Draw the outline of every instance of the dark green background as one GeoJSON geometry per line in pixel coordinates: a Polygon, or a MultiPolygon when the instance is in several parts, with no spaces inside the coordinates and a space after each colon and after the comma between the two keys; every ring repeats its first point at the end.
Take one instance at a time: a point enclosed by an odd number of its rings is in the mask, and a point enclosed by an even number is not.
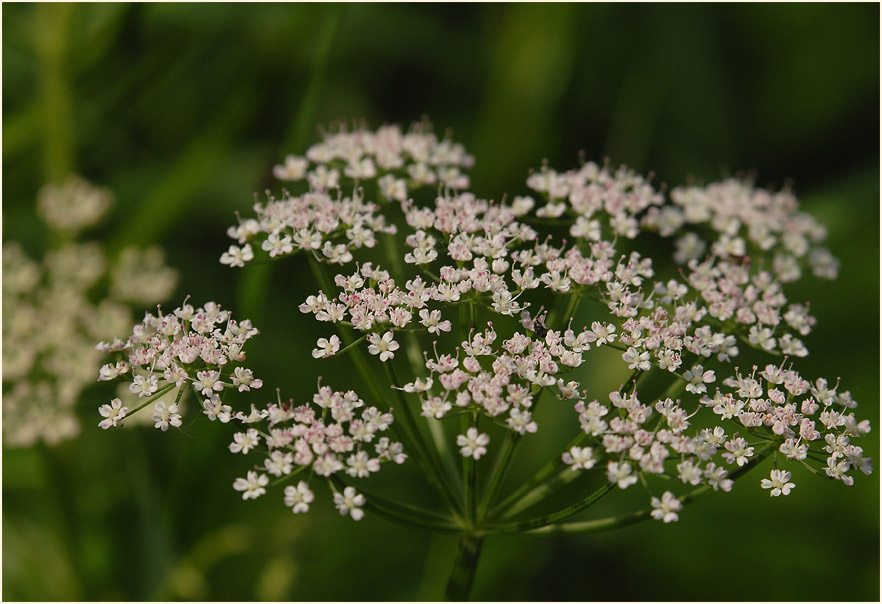
{"type": "MultiPolygon", "coordinates": [[[[346,360],[315,362],[308,353],[322,330],[295,308],[315,287],[302,259],[236,272],[217,264],[234,211],[249,212],[253,192],[274,186],[269,170],[287,152],[301,152],[317,138],[314,127],[338,118],[364,118],[373,126],[430,116],[439,131],[449,127],[476,157],[472,190],[493,198],[525,192],[526,171],[546,158],[561,171],[576,165],[578,152],[656,174],[654,182],[676,186],[692,178],[706,182],[746,170],[756,174],[758,184],[780,186],[791,178],[804,207],[829,225],[829,245],[842,262],[841,278],[831,283],[809,279],[792,290],[791,300],[810,300],[819,325],[807,341],[812,354],[797,365],[805,376],[841,377],[877,431],[879,427],[879,6],[874,4],[700,5],[469,5],[3,4],[3,237],[22,240],[34,256],[45,248],[46,235],[33,210],[38,187],[73,170],[116,191],[118,202],[110,218],[96,234],[112,246],[160,242],[183,277],[177,298],[219,301],[264,330],[249,355],[261,378],[299,400],[313,391],[317,373],[334,373],[336,388],[345,387],[346,360]]],[[[97,386],[82,403],[83,435],[58,449],[3,450],[3,595],[5,599],[395,600],[440,598],[453,553],[453,540],[414,533],[369,516],[357,524],[337,516],[323,491],[308,517],[294,517],[281,504],[278,489],[257,502],[243,502],[230,486],[251,461],[226,452],[231,430],[197,421],[182,432],[98,429],[96,408],[110,396],[97,386]]],[[[498,537],[487,541],[473,596],[491,600],[879,600],[879,480],[860,475],[851,489],[795,470],[796,490],[774,501],[756,485],[764,466],[728,495],[709,497],[687,507],[676,526],[648,523],[609,534],[555,538],[498,537]]],[[[860,444],[876,459],[879,439],[875,431],[860,444]]]]}

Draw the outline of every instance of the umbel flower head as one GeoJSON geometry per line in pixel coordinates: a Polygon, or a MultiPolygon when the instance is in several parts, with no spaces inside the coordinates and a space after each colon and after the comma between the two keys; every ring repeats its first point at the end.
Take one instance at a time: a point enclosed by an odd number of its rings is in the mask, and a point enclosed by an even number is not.
{"type": "MultiPolygon", "coordinates": [[[[759,484],[774,496],[787,495],[796,487],[787,468],[797,464],[847,485],[873,467],[857,442],[871,427],[855,415],[851,393],[822,378],[803,378],[794,361],[809,354],[805,340],[816,323],[807,302],[789,299],[785,286],[804,277],[834,279],[838,263],[823,246],[824,227],[800,210],[792,192],[765,192],[740,179],[664,192],[633,171],[589,162],[563,173],[544,165],[525,181],[534,194],[499,202],[468,192],[471,158],[459,144],[434,137],[422,123],[404,135],[398,127],[333,129],[303,157],[290,155],[273,173],[294,189],[253,205],[254,217],[241,217],[227,232],[237,242],[221,255],[221,263],[234,267],[292,256],[306,257],[318,280],[298,308],[326,329],[310,352],[314,359],[356,367],[370,393],[370,405],[353,392],[336,392],[323,385],[310,404],[277,403],[242,414],[220,398],[233,389],[247,392],[260,382],[240,364],[241,333],[251,333],[250,324],[226,330],[200,326],[209,306],[174,319],[148,316],[127,342],[108,346],[129,355],[119,373],[132,368],[132,389],[145,398],[187,382],[196,391],[209,418],[248,424],[228,446],[233,453],[261,452],[265,459],[233,484],[246,500],[262,495],[270,483],[308,471],[308,477],[284,488],[284,502],[296,513],[306,512],[314,498],[309,477],[326,480],[338,511],[357,520],[370,510],[407,524],[486,534],[532,530],[563,521],[608,493],[635,487],[647,490],[645,516],[669,523],[677,521],[685,503],[702,491],[731,491],[737,478],[771,456],[776,468],[759,484]],[[383,462],[412,460],[443,496],[447,516],[389,502],[349,485],[376,472],[383,462]],[[549,412],[568,415],[574,437],[542,471],[501,500],[496,495],[518,442],[555,436],[540,419],[549,412]],[[519,522],[520,514],[558,491],[553,486],[591,475],[600,489],[556,513],[519,522]],[[601,358],[616,361],[624,377],[616,390],[598,389],[594,377],[601,358]],[[213,345],[178,343],[193,331],[221,339],[213,345]],[[399,440],[378,435],[391,426],[399,440]]],[[[176,410],[156,404],[157,427],[175,426],[176,410]]],[[[115,425],[126,411],[117,403],[102,408],[103,425],[115,425]]]]}

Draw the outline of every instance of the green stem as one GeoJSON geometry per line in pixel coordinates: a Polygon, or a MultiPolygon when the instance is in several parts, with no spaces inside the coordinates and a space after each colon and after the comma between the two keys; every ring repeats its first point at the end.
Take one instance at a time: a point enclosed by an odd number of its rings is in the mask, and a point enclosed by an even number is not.
{"type": "Polygon", "coordinates": [[[496,533],[501,533],[524,532],[528,531],[559,522],[582,511],[606,495],[611,489],[615,487],[614,483],[607,482],[595,492],[583,500],[560,511],[540,517],[493,526],[489,527],[489,532],[496,533]]]}
{"type": "MultiPolygon", "coordinates": [[[[497,517],[514,506],[520,511],[537,502],[552,490],[552,486],[542,484],[566,467],[560,456],[550,461],[533,476],[501,503],[494,507],[491,513],[491,517],[497,517]]],[[[622,385],[619,390],[619,394],[623,395],[632,386],[636,389],[636,381],[644,374],[639,370],[635,370],[632,374],[622,385]]],[[[584,433],[579,433],[564,450],[568,451],[573,447],[579,446],[590,437],[584,433]]],[[[557,477],[566,482],[572,479],[567,477],[557,477]]]]}
{"type": "MultiPolygon", "coordinates": [[[[577,292],[571,294],[569,298],[568,304],[560,318],[561,320],[561,324],[559,328],[562,332],[569,319],[573,317],[581,299],[581,294],[577,292]]],[[[552,321],[557,318],[553,316],[549,318],[548,327],[550,329],[556,327],[556,321],[552,321]]]]}
{"type": "MultiPolygon", "coordinates": [[[[358,372],[368,387],[376,401],[385,401],[385,394],[383,390],[377,383],[374,373],[369,368],[362,349],[356,346],[352,348],[350,354],[358,372]]],[[[329,299],[333,297],[335,289],[332,284],[323,265],[310,254],[307,254],[308,261],[321,289],[329,299]]],[[[356,340],[351,331],[338,324],[337,329],[346,347],[349,348],[356,340]]]]}
{"type": "MultiPolygon", "coordinates": [[[[466,514],[471,527],[476,526],[478,520],[477,499],[478,494],[477,483],[477,460],[472,456],[463,458],[464,470],[463,482],[466,495],[466,514]]],[[[468,416],[468,427],[478,430],[478,418],[477,411],[475,408],[468,416]]]]}
{"type": "Polygon", "coordinates": [[[74,117],[68,60],[71,23],[76,6],[70,4],[39,4],[36,13],[38,35],[34,36],[42,81],[44,109],[43,129],[44,139],[44,167],[46,181],[58,183],[75,169],[73,125],[77,122],[74,117]]]}
{"type": "MultiPolygon", "coordinates": [[[[504,478],[515,449],[520,441],[520,434],[508,430],[502,452],[498,458],[495,466],[480,509],[479,516],[482,519],[486,517],[486,512],[495,497],[500,486],[504,478]]],[[[533,404],[532,411],[535,416],[540,399],[547,389],[543,387],[539,391],[533,404]]]]}
{"type": "MultiPolygon", "coordinates": [[[[154,402],[172,390],[176,384],[170,383],[159,390],[151,396],[142,404],[137,407],[131,411],[127,412],[127,416],[133,415],[145,407],[154,402]]],[[[183,391],[184,387],[182,384],[181,390],[183,391]]]]}
{"type": "MultiPolygon", "coordinates": [[[[441,422],[433,417],[427,417],[425,423],[428,426],[434,448],[444,470],[450,477],[458,473],[456,461],[448,445],[441,422]]],[[[424,372],[424,360],[416,333],[411,332],[406,334],[405,338],[408,360],[411,366],[412,374],[417,376],[424,372]]]]}
{"type": "Polygon", "coordinates": [[[467,534],[460,536],[457,546],[454,562],[445,592],[445,601],[464,601],[468,600],[476,573],[477,565],[483,543],[483,537],[467,534]]]}
{"type": "Polygon", "coordinates": [[[507,469],[520,435],[512,431],[508,431],[506,435],[502,450],[497,459],[488,485],[478,512],[478,517],[482,519],[485,517],[488,508],[496,494],[507,469]]]}
{"type": "MultiPolygon", "coordinates": [[[[493,517],[497,516],[506,511],[527,495],[534,496],[531,492],[549,478],[559,471],[564,464],[559,456],[550,461],[544,466],[531,478],[524,483],[517,489],[499,504],[493,508],[490,515],[493,517]]],[[[579,446],[589,436],[584,433],[579,433],[566,448],[567,451],[574,446],[579,446]]]]}
{"type": "Polygon", "coordinates": [[[439,461],[435,459],[426,445],[415,419],[409,407],[391,363],[383,363],[388,375],[398,397],[405,422],[411,435],[412,446],[418,456],[418,460],[429,478],[439,489],[454,510],[462,511],[462,508],[449,481],[448,477],[439,461]]]}
{"type": "Polygon", "coordinates": [[[580,477],[581,473],[568,467],[563,467],[548,481],[536,486],[528,493],[513,503],[505,512],[505,516],[513,516],[531,507],[541,501],[546,497],[556,491],[561,487],[580,477]]]}
{"type": "Polygon", "coordinates": [[[348,351],[359,344],[367,338],[363,335],[357,339],[347,345],[336,353],[334,356],[339,356],[348,351]]]}
{"type": "MultiPolygon", "coordinates": [[[[459,533],[463,528],[454,523],[450,519],[419,507],[392,501],[358,489],[359,493],[363,495],[365,499],[364,508],[369,511],[394,522],[414,529],[431,532],[448,533],[459,533]]],[[[332,475],[329,479],[332,485],[342,490],[348,485],[340,478],[332,475]]]]}

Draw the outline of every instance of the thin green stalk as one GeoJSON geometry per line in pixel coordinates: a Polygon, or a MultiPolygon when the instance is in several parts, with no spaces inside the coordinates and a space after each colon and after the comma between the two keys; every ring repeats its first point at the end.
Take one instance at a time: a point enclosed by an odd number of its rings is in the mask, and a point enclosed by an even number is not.
{"type": "MultiPolygon", "coordinates": [[[[154,402],[172,390],[176,385],[172,383],[165,386],[159,390],[151,396],[143,403],[134,409],[127,412],[127,415],[130,416],[139,411],[150,404],[154,402]]],[[[182,385],[181,390],[183,391],[184,387],[182,385]]]]}
{"type": "Polygon", "coordinates": [[[494,533],[502,533],[525,532],[548,525],[553,524],[572,516],[582,511],[599,500],[615,487],[614,483],[607,482],[596,491],[583,500],[564,509],[554,513],[539,517],[530,519],[492,526],[487,531],[494,533]]]}
{"type": "Polygon", "coordinates": [[[343,348],[337,352],[335,356],[338,356],[352,349],[366,339],[366,336],[363,335],[352,342],[348,344],[343,348]]]}
{"type": "MultiPolygon", "coordinates": [[[[506,511],[514,505],[525,496],[552,476],[561,469],[564,464],[559,456],[549,462],[538,471],[535,475],[525,482],[517,489],[492,509],[490,516],[495,517],[506,511]]],[[[579,445],[587,439],[588,435],[584,433],[579,433],[567,447],[566,450],[579,445]]]]}
{"type": "Polygon", "coordinates": [[[461,506],[447,475],[440,463],[425,444],[418,426],[405,398],[391,363],[383,363],[388,375],[398,397],[404,419],[412,436],[413,445],[421,460],[428,477],[437,485],[444,496],[455,510],[462,510],[461,506]]]}
{"type": "MultiPolygon", "coordinates": [[[[470,526],[474,527],[477,522],[477,460],[472,456],[464,457],[464,484],[466,496],[466,513],[470,526]]],[[[476,412],[473,412],[470,417],[469,426],[477,429],[477,421],[476,412]]]]}
{"type": "Polygon", "coordinates": [[[577,292],[570,294],[567,306],[560,317],[561,321],[561,325],[557,327],[557,316],[553,310],[550,315],[546,326],[550,329],[553,328],[563,330],[569,318],[573,316],[581,299],[581,294],[577,292]]]}
{"type": "MultiPolygon", "coordinates": [[[[446,438],[440,421],[432,417],[427,417],[425,423],[428,427],[434,447],[443,468],[448,474],[452,476],[457,474],[456,460],[452,454],[446,438]]],[[[406,334],[405,339],[408,359],[414,376],[422,374],[424,360],[416,333],[411,332],[406,334]]]]}
{"type": "Polygon", "coordinates": [[[502,450],[498,456],[488,485],[485,491],[478,513],[478,518],[483,519],[486,515],[487,510],[492,502],[504,477],[516,445],[519,440],[520,435],[512,431],[507,431],[502,450]]]}
{"type": "MultiPolygon", "coordinates": [[[[500,486],[504,478],[515,449],[520,441],[520,435],[512,431],[507,431],[506,440],[503,445],[503,449],[492,472],[490,482],[486,490],[479,513],[479,516],[482,520],[486,515],[487,510],[495,497],[500,486]]],[[[532,409],[534,416],[542,395],[547,389],[541,388],[535,398],[532,409]]]]}
{"type": "Polygon", "coordinates": [[[567,484],[580,477],[581,473],[577,471],[573,471],[571,467],[562,467],[550,480],[536,486],[525,495],[513,503],[505,512],[505,516],[509,517],[517,514],[535,505],[567,484]]]}
{"type": "Polygon", "coordinates": [[[70,82],[70,68],[68,64],[70,32],[73,13],[78,8],[72,4],[59,3],[36,5],[36,33],[34,37],[42,82],[43,106],[44,163],[45,177],[48,182],[59,182],[75,169],[75,161],[73,127],[76,122],[73,113],[72,92],[70,82]]]}
{"type": "Polygon", "coordinates": [[[452,570],[449,578],[444,597],[446,601],[464,601],[468,600],[474,580],[483,543],[483,537],[469,534],[465,534],[460,536],[452,570]]]}
{"type": "MultiPolygon", "coordinates": [[[[449,533],[457,533],[461,531],[462,527],[452,522],[450,518],[445,517],[419,507],[392,501],[367,492],[359,488],[358,492],[364,496],[365,500],[363,507],[367,510],[397,523],[419,530],[432,532],[449,533]]],[[[332,475],[329,480],[337,489],[343,489],[348,485],[338,477],[332,475]]]]}
{"type": "Polygon", "coordinates": [[[425,422],[429,429],[437,453],[443,467],[450,477],[458,475],[457,461],[452,449],[450,447],[441,421],[431,417],[426,417],[425,422]]]}
{"type": "Polygon", "coordinates": [[[587,521],[549,525],[527,531],[531,534],[547,535],[556,534],[582,534],[595,533],[620,528],[634,524],[650,517],[651,511],[649,508],[632,514],[587,521]]]}
{"type": "MultiPolygon", "coordinates": [[[[350,353],[357,371],[370,390],[373,397],[378,401],[385,401],[385,394],[377,383],[374,373],[369,368],[362,349],[358,347],[353,347],[350,353]]],[[[332,285],[323,265],[310,254],[307,254],[308,261],[321,289],[329,298],[333,296],[335,289],[332,285]]],[[[353,344],[356,340],[350,330],[340,325],[336,325],[340,336],[347,348],[353,344]]]]}
{"type": "Polygon", "coordinates": [[[469,334],[467,326],[469,321],[467,304],[460,302],[458,310],[459,316],[458,327],[460,343],[461,342],[469,340],[469,334]]]}
{"type": "MultiPolygon", "coordinates": [[[[532,505],[550,492],[550,488],[541,484],[553,477],[565,467],[561,457],[557,457],[546,464],[531,478],[499,504],[492,509],[490,516],[497,517],[517,504],[517,510],[526,509],[527,504],[532,505]],[[518,504],[521,499],[526,499],[524,503],[518,504]]],[[[623,395],[632,385],[636,388],[636,382],[644,373],[636,369],[632,374],[622,385],[619,390],[619,394],[623,395]]],[[[584,433],[579,433],[566,448],[567,451],[573,447],[579,446],[590,437],[584,433]]]]}

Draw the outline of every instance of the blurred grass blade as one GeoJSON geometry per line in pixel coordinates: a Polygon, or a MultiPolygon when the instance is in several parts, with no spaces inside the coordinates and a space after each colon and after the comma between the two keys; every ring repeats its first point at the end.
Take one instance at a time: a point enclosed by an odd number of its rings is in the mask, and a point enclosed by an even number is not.
{"type": "Polygon", "coordinates": [[[116,252],[126,245],[145,245],[157,241],[186,215],[186,211],[198,198],[205,185],[217,172],[224,160],[229,154],[238,135],[256,111],[256,93],[248,86],[243,85],[237,89],[217,113],[214,120],[204,133],[190,144],[180,155],[173,170],[136,209],[109,240],[109,247],[116,252]]]}

